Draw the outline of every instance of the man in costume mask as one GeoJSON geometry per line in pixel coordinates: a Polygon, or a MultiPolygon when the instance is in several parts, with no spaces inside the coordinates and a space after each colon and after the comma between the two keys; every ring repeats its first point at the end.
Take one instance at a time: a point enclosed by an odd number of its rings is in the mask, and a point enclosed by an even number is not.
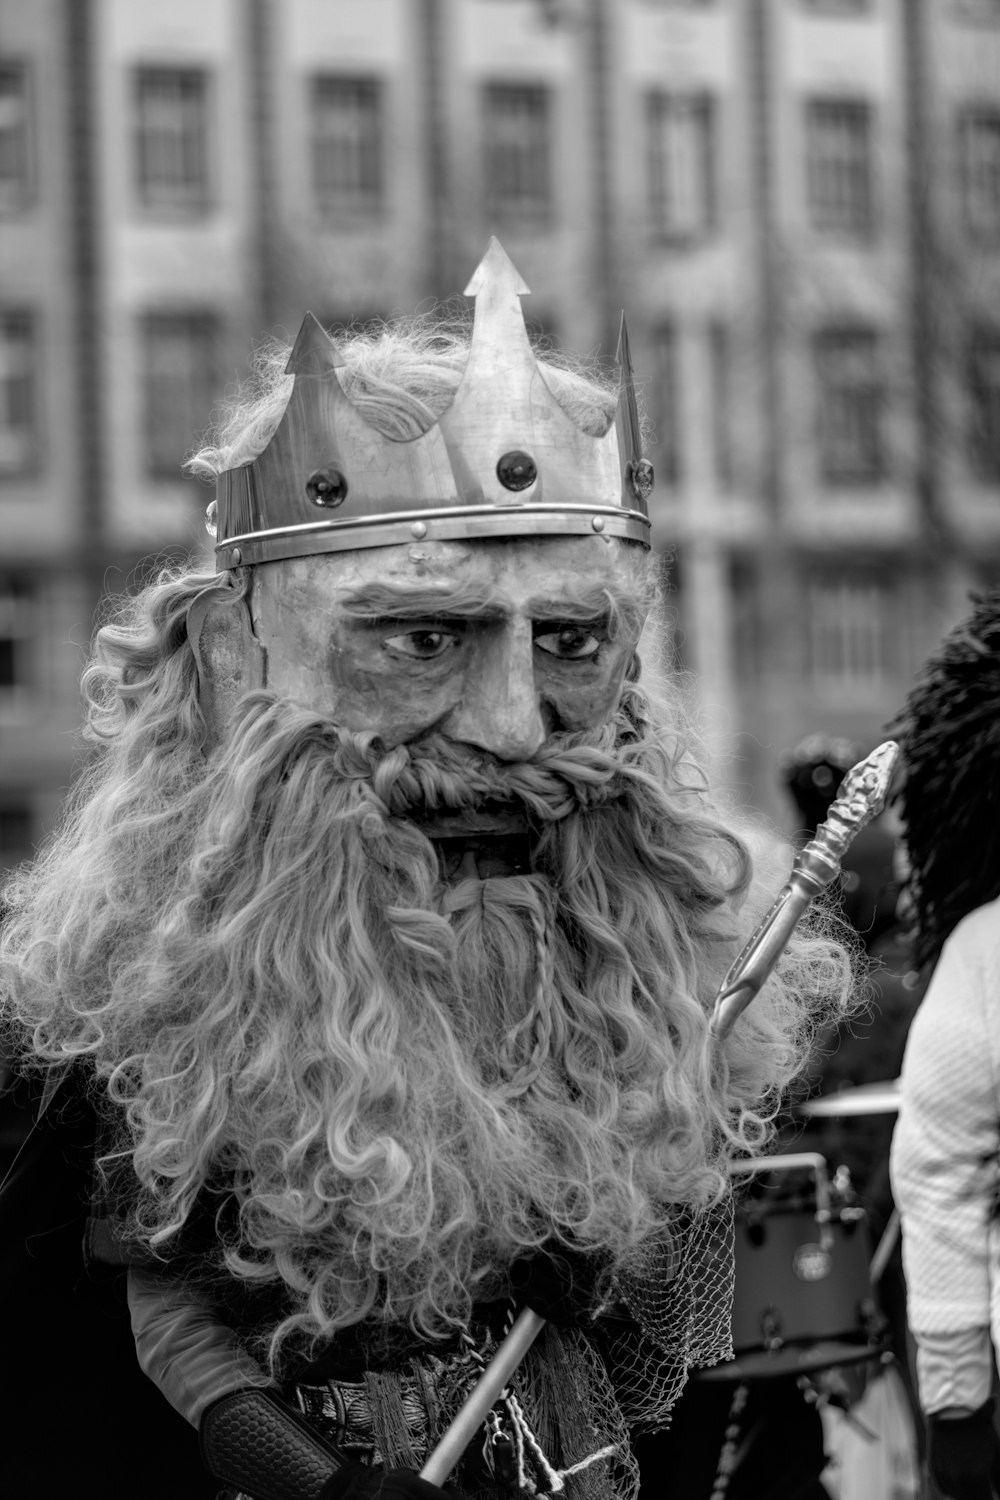
{"type": "Polygon", "coordinates": [[[519,276],[495,241],[468,288],[476,303],[472,332],[418,319],[333,340],[308,315],[293,350],[264,362],[258,383],[193,466],[216,477],[216,572],[162,577],[101,633],[85,681],[98,757],[49,853],[14,886],[0,974],[7,1016],[35,1059],[83,1078],[104,1119],[104,1211],[90,1239],[128,1262],[133,1326],[141,1366],[200,1434],[206,1467],[232,1490],[269,1500],[442,1493],[416,1475],[522,1303],[551,1319],[454,1475],[460,1494],[636,1495],[640,1479],[631,1439],[663,1429],[690,1365],[728,1356],[731,1277],[727,1156],[758,1150],[814,1032],[848,996],[845,953],[818,919],[796,932],[764,991],[721,1047],[707,1028],[717,986],[787,872],[788,856],[755,831],[755,853],[700,771],[676,691],[645,683],[636,646],[656,604],[657,566],[648,544],[651,469],[643,457],[625,340],[619,384],[535,358],[524,328],[519,276]]]}

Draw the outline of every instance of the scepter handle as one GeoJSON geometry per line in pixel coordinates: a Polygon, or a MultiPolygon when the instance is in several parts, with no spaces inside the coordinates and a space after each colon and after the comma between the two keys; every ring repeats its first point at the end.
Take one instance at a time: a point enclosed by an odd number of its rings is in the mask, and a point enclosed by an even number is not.
{"type": "Polygon", "coordinates": [[[545,1323],[545,1319],[529,1308],[523,1308],[513,1325],[450,1425],[420,1471],[420,1477],[439,1486],[443,1484],[503,1391],[545,1323]]]}

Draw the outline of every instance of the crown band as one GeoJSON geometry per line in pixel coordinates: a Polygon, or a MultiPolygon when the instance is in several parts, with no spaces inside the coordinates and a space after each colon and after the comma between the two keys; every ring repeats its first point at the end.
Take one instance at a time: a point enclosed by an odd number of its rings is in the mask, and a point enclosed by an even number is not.
{"type": "Polygon", "coordinates": [[[307,313],[286,369],[295,379],[286,408],[269,443],[253,461],[218,474],[213,532],[219,569],[342,550],[386,546],[415,540],[598,534],[650,545],[647,503],[652,486],[652,468],[643,457],[625,320],[619,346],[620,385],[617,412],[599,434],[579,427],[553,396],[529,342],[519,299],[528,289],[495,239],[465,291],[476,300],[467,364],[450,403],[430,429],[404,441],[382,435],[349,400],[337,374],[345,361],[333,339],[307,313]]]}
{"type": "Polygon", "coordinates": [[[273,528],[236,535],[215,546],[219,569],[250,565],[287,558],[429,540],[483,539],[527,535],[597,534],[635,541],[649,547],[650,521],[643,513],[613,505],[598,506],[536,505],[529,507],[515,505],[502,509],[492,506],[446,507],[273,528]]]}

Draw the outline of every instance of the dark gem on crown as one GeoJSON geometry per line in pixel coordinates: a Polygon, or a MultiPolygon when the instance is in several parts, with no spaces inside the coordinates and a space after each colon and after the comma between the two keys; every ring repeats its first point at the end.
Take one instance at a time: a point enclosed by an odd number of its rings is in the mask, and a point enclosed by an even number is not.
{"type": "Polygon", "coordinates": [[[309,477],[306,483],[306,492],[310,500],[318,506],[331,508],[341,505],[346,498],[348,491],[347,480],[339,470],[331,467],[314,471],[309,477]]]}
{"type": "Polygon", "coordinates": [[[537,466],[529,454],[519,450],[514,450],[502,455],[496,466],[496,474],[501,484],[510,491],[521,491],[534,483],[537,477],[537,466]]]}

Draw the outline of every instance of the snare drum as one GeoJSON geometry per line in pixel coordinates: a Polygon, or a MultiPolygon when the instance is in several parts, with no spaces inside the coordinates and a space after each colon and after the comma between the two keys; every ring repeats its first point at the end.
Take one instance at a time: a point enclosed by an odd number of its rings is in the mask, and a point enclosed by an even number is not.
{"type": "Polygon", "coordinates": [[[832,1203],[825,1159],[814,1152],[732,1164],[734,1173],[777,1174],[777,1185],[759,1190],[738,1206],[735,1230],[734,1360],[698,1373],[704,1379],[741,1380],[811,1371],[876,1358],[882,1351],[880,1318],[870,1276],[871,1253],[864,1212],[858,1205],[832,1203]],[[786,1173],[809,1168],[809,1185],[804,1192],[788,1193],[786,1173]]]}

